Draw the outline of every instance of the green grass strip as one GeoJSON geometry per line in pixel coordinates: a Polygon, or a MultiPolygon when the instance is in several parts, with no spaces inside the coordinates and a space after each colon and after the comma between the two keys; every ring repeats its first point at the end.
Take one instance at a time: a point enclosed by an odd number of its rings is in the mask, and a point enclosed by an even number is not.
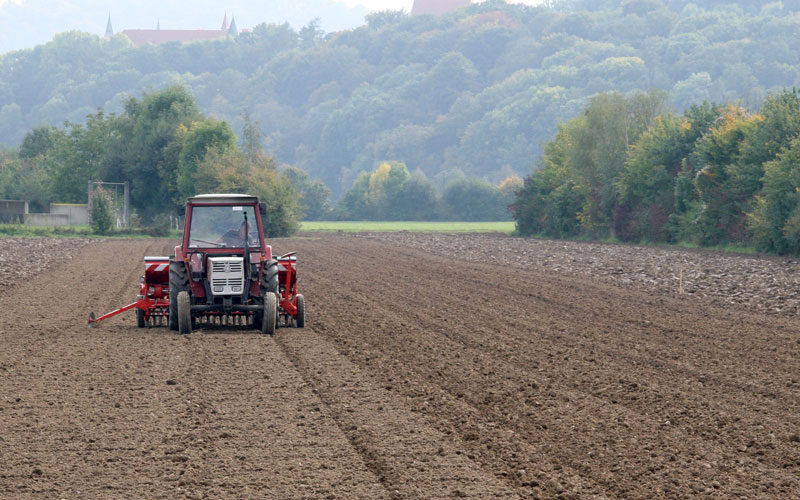
{"type": "Polygon", "coordinates": [[[303,221],[301,225],[301,231],[308,232],[398,232],[402,231],[417,232],[462,233],[511,233],[516,229],[513,221],[503,222],[443,222],[405,221],[303,221]]]}

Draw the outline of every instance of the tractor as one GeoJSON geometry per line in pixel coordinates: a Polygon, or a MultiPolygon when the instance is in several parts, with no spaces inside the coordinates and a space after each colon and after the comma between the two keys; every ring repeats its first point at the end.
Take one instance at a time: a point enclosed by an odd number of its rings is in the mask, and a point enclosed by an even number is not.
{"type": "Polygon", "coordinates": [[[187,335],[200,323],[235,325],[251,325],[265,334],[272,335],[280,324],[302,328],[305,324],[304,296],[298,293],[295,251],[279,257],[272,256],[272,247],[265,243],[262,218],[266,213],[266,206],[253,196],[234,194],[206,194],[189,198],[181,214],[185,216],[183,238],[170,257],[145,257],[145,274],[142,279],[138,301],[97,318],[90,313],[89,325],[94,326],[102,320],[131,309],[136,309],[138,327],[167,323],[171,330],[187,335]]]}

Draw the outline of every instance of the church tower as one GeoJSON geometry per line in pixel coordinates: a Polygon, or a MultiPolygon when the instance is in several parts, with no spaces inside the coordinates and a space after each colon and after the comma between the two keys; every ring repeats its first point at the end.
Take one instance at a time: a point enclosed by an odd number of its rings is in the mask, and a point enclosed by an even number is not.
{"type": "Polygon", "coordinates": [[[221,31],[228,31],[230,27],[228,23],[227,12],[225,12],[225,13],[221,28],[221,31]]]}
{"type": "Polygon", "coordinates": [[[238,36],[238,30],[234,16],[232,14],[231,21],[228,31],[228,35],[234,37],[238,36]]]}
{"type": "Polygon", "coordinates": [[[111,20],[110,13],[109,13],[106,30],[105,33],[105,37],[111,38],[114,34],[111,20]]]}

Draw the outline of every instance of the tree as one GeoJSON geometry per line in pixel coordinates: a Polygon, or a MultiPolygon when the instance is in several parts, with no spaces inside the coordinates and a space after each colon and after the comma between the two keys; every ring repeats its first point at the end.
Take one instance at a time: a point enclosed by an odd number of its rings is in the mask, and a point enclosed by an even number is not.
{"type": "Polygon", "coordinates": [[[395,24],[408,17],[408,15],[402,10],[384,10],[368,13],[365,19],[369,28],[376,30],[391,25],[395,24]]]}
{"type": "Polygon", "coordinates": [[[300,210],[304,220],[320,220],[329,217],[331,212],[330,201],[330,190],[325,184],[318,180],[312,180],[306,172],[296,167],[291,166],[284,168],[283,173],[290,181],[299,195],[300,210]]]}
{"type": "Polygon", "coordinates": [[[172,86],[157,92],[146,93],[140,101],[132,98],[127,101],[125,107],[125,115],[129,121],[124,128],[125,145],[123,174],[131,180],[131,200],[134,207],[147,219],[162,211],[165,204],[170,205],[179,204],[182,200],[177,184],[178,165],[182,148],[182,138],[178,136],[179,130],[185,130],[192,122],[200,119],[200,114],[194,99],[184,87],[172,86]]]}
{"type": "Polygon", "coordinates": [[[182,144],[179,156],[178,165],[177,186],[180,193],[186,197],[192,196],[198,193],[196,182],[196,174],[198,167],[209,151],[215,151],[221,154],[236,150],[236,138],[228,123],[209,119],[194,122],[181,134],[182,144]]]}
{"type": "Polygon", "coordinates": [[[753,232],[755,245],[762,251],[796,255],[800,254],[800,171],[797,167],[800,163],[800,138],[796,138],[790,144],[776,159],[764,164],[763,189],[757,198],[752,211],[749,215],[749,229],[753,232]]]}
{"type": "Polygon", "coordinates": [[[282,237],[289,236],[299,229],[300,210],[297,193],[289,179],[278,172],[274,161],[270,156],[260,155],[253,162],[247,179],[252,194],[256,195],[267,207],[267,214],[264,218],[264,228],[267,235],[271,237],[282,237]]]}
{"type": "Polygon", "coordinates": [[[741,149],[744,138],[754,130],[760,127],[763,119],[760,115],[754,115],[741,108],[729,106],[712,129],[697,143],[696,151],[701,168],[697,174],[694,182],[701,205],[695,224],[696,240],[705,245],[714,245],[729,242],[742,242],[748,238],[747,229],[746,211],[755,192],[751,183],[745,182],[746,171],[741,169],[741,149]]]}
{"type": "Polygon", "coordinates": [[[431,182],[421,174],[413,174],[405,180],[397,193],[396,200],[393,204],[394,218],[398,220],[409,221],[430,220],[438,217],[439,210],[438,201],[436,192],[431,182]]]}
{"type": "Polygon", "coordinates": [[[504,198],[498,188],[485,181],[474,178],[465,178],[453,182],[445,188],[442,198],[444,210],[449,218],[453,220],[480,221],[493,221],[504,220],[508,218],[508,213],[506,209],[504,198]]]}
{"type": "Polygon", "coordinates": [[[625,241],[647,240],[652,241],[669,241],[671,237],[668,224],[670,215],[674,212],[675,197],[673,191],[675,179],[681,171],[683,161],[692,151],[695,139],[689,119],[666,115],[659,118],[654,127],[647,131],[631,149],[623,170],[617,182],[618,204],[614,216],[614,235],[625,241]]]}

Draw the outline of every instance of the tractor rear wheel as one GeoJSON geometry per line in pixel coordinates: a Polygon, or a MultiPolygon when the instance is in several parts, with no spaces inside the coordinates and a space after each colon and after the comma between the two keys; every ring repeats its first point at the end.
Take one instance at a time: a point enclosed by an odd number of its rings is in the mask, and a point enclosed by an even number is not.
{"type": "Polygon", "coordinates": [[[143,310],[138,308],[136,309],[136,313],[137,327],[140,328],[146,328],[145,314],[143,310]]]}
{"type": "Polygon", "coordinates": [[[186,290],[178,292],[177,297],[177,308],[178,330],[180,334],[190,334],[192,331],[192,324],[191,303],[189,294],[186,290]]]}
{"type": "MultiPolygon", "coordinates": [[[[273,259],[264,264],[263,272],[261,277],[260,290],[261,297],[264,297],[268,293],[274,293],[277,299],[280,293],[279,286],[279,272],[277,260],[273,259]]],[[[260,329],[262,324],[263,316],[263,312],[259,311],[253,314],[253,324],[254,328],[260,329]]]]}
{"type": "Polygon", "coordinates": [[[267,292],[271,292],[275,294],[279,294],[279,272],[277,260],[273,259],[264,264],[264,271],[262,275],[261,288],[262,297],[267,292]]]}
{"type": "Polygon", "coordinates": [[[169,307],[169,329],[177,332],[179,328],[178,322],[177,299],[178,293],[189,288],[188,278],[185,266],[182,262],[176,262],[171,257],[169,267],[169,298],[170,302],[169,307]]]}
{"type": "Polygon", "coordinates": [[[297,312],[295,318],[295,326],[298,328],[304,328],[305,324],[305,315],[304,296],[301,294],[297,294],[297,312]]]}
{"type": "Polygon", "coordinates": [[[271,292],[264,293],[263,309],[260,328],[262,333],[268,335],[274,335],[277,321],[277,296],[271,292]]]}

